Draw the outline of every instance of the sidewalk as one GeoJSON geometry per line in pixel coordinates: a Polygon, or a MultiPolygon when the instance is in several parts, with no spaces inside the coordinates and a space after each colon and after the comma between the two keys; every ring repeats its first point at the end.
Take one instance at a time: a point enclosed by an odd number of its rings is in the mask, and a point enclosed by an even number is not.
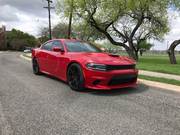
{"type": "Polygon", "coordinates": [[[164,73],[153,72],[149,71],[139,70],[139,74],[142,75],[144,75],[152,77],[156,77],[170,79],[176,80],[180,81],[180,76],[177,75],[173,75],[164,73]]]}

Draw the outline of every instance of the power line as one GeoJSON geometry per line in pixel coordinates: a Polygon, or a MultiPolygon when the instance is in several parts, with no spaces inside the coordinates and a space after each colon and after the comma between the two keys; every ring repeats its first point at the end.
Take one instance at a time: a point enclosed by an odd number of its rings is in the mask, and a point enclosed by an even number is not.
{"type": "Polygon", "coordinates": [[[53,1],[51,0],[45,0],[48,2],[48,6],[43,8],[49,9],[48,10],[49,18],[49,38],[51,41],[52,37],[51,24],[51,9],[55,9],[55,7],[51,7],[51,3],[53,3],[53,1]]]}

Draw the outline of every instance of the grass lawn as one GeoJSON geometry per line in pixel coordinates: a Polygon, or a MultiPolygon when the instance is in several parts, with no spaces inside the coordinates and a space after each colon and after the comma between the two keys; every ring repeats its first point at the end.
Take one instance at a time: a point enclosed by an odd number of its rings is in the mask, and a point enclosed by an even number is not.
{"type": "Polygon", "coordinates": [[[168,79],[156,77],[151,77],[143,75],[139,75],[139,77],[138,78],[151,81],[159,82],[169,84],[176,85],[180,86],[180,81],[175,80],[171,79],[168,79]]]}
{"type": "Polygon", "coordinates": [[[139,62],[137,64],[138,69],[143,70],[153,71],[157,72],[166,73],[178,75],[180,75],[180,55],[178,55],[176,56],[178,64],[176,65],[174,65],[170,64],[169,59],[170,58],[166,55],[157,55],[149,56],[151,55],[147,56],[149,55],[140,57],[139,62]]]}

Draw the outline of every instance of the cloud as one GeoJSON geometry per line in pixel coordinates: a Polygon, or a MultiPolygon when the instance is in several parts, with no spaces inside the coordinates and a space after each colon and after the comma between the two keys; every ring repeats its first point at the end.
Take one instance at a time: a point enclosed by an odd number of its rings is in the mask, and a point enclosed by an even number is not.
{"type": "MultiPolygon", "coordinates": [[[[16,13],[19,20],[20,21],[15,21],[7,23],[5,23],[8,30],[11,30],[13,28],[19,29],[20,30],[31,34],[38,37],[40,28],[44,27],[48,27],[48,14],[47,17],[38,17],[34,15],[31,15],[19,12],[20,13],[16,13]]],[[[52,15],[52,27],[56,25],[59,21],[58,16],[57,17],[54,13],[54,15],[52,15]]]]}
{"type": "MultiPolygon", "coordinates": [[[[152,43],[156,46],[152,49],[159,50],[167,50],[167,49],[173,41],[180,39],[180,12],[179,12],[175,10],[170,10],[172,9],[168,10],[169,23],[170,27],[170,31],[166,36],[165,34],[164,41],[160,42],[155,40],[156,41],[152,41],[152,43]]],[[[177,46],[176,50],[180,50],[180,45],[178,46],[177,46]]]]}
{"type": "MultiPolygon", "coordinates": [[[[10,29],[15,28],[31,34],[37,36],[41,27],[48,27],[48,13],[47,9],[42,8],[45,6],[47,6],[47,1],[45,0],[0,0],[0,10],[1,8],[0,17],[0,24],[2,24],[6,25],[7,29],[8,30],[12,30],[10,29]]],[[[59,19],[54,10],[51,11],[52,15],[52,26],[56,25],[58,23],[59,19]]]]}
{"type": "Polygon", "coordinates": [[[3,5],[5,6],[0,6],[1,11],[0,14],[0,20],[2,21],[9,22],[14,21],[18,21],[19,20],[17,14],[15,13],[19,11],[17,9],[12,7],[8,5],[3,5]]]}
{"type": "Polygon", "coordinates": [[[41,15],[41,17],[46,15],[46,10],[42,8],[45,6],[47,6],[47,1],[45,0],[0,0],[0,5],[3,6],[8,5],[17,9],[21,11],[25,12],[29,14],[33,14],[40,17],[41,15]]]}

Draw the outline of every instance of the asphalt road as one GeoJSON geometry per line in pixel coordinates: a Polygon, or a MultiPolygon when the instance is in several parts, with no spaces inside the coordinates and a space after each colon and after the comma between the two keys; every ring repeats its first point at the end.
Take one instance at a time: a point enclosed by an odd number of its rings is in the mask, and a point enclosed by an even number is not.
{"type": "Polygon", "coordinates": [[[17,135],[94,135],[92,134],[101,135],[180,135],[180,93],[170,92],[171,91],[160,90],[141,85],[134,89],[124,89],[105,92],[106,91],[95,91],[89,90],[86,92],[77,92],[73,91],[64,83],[54,78],[45,75],[37,76],[33,75],[30,62],[19,57],[20,53],[10,52],[5,52],[0,54],[0,135],[10,135],[8,134],[17,135]]]}

